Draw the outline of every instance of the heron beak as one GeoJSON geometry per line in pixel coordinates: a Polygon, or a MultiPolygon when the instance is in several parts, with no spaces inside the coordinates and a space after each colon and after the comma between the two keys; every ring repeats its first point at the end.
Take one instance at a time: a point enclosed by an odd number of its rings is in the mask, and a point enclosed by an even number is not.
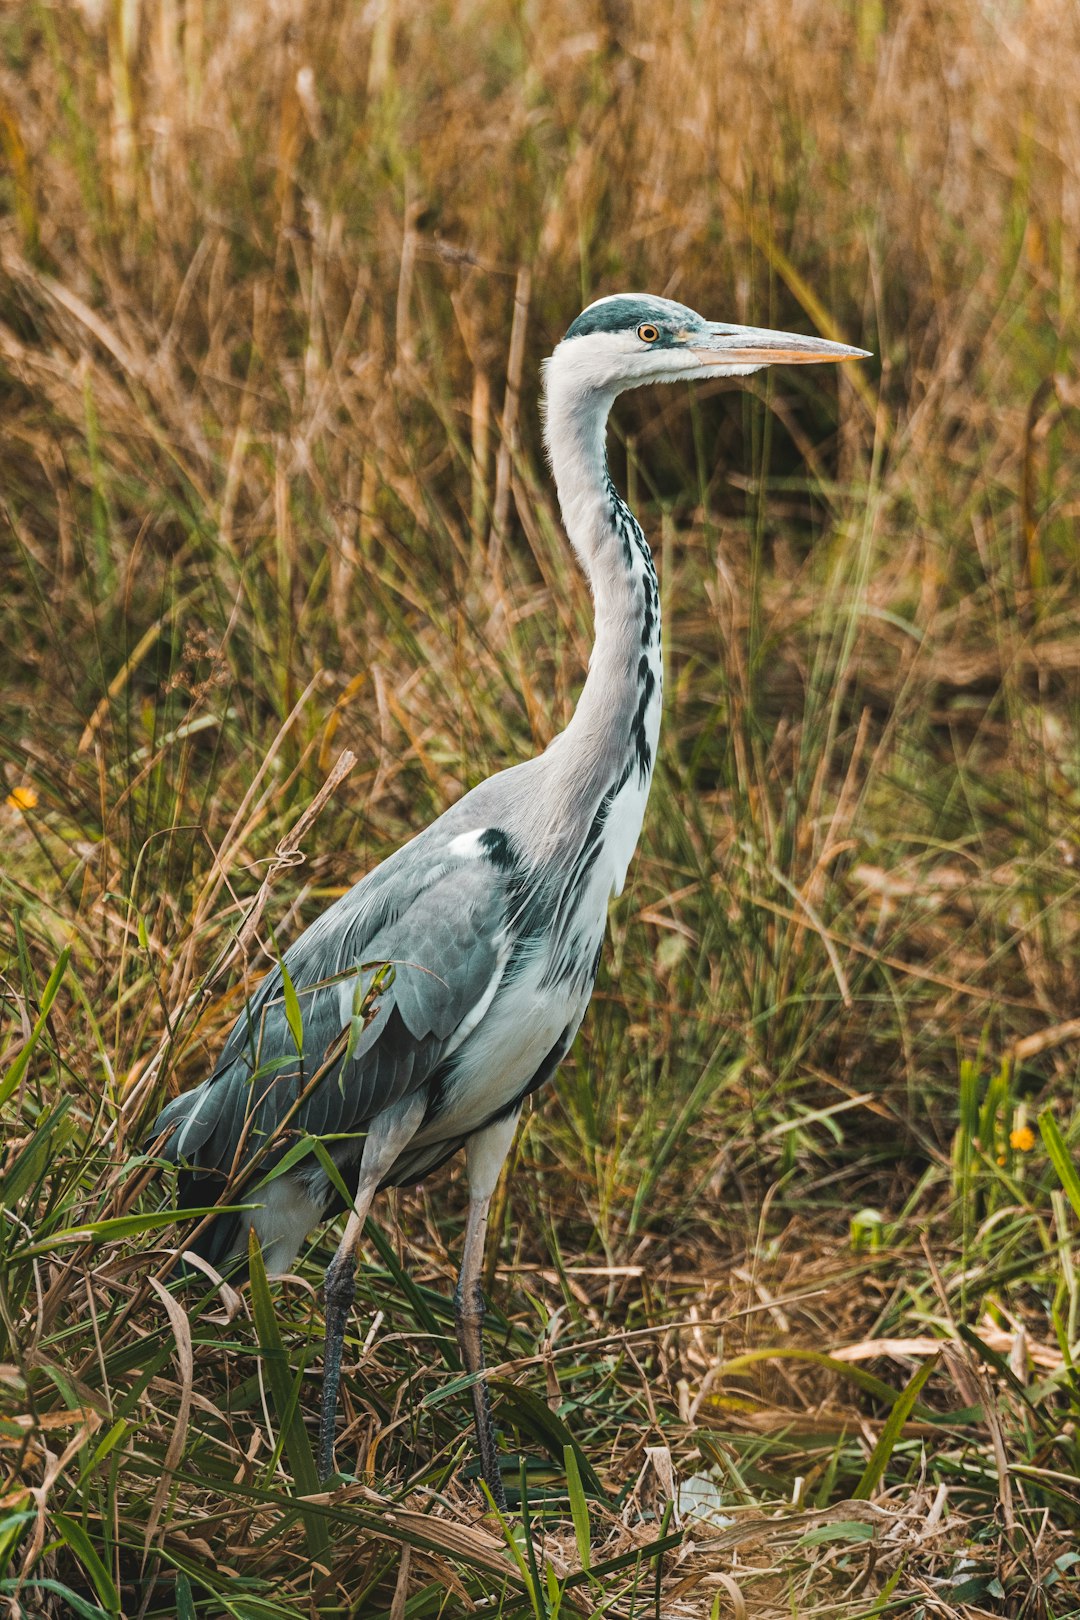
{"type": "Polygon", "coordinates": [[[816,337],[766,329],[711,323],[704,332],[691,334],[687,346],[703,367],[743,365],[758,367],[775,364],[810,364],[871,357],[869,351],[816,337]]]}

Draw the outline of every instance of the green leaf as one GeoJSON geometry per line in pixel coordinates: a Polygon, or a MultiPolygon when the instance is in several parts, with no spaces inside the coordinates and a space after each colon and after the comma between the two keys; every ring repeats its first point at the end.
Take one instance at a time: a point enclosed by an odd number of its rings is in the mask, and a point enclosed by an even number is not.
{"type": "Polygon", "coordinates": [[[83,1525],[76,1520],[55,1512],[53,1521],[64,1542],[71,1549],[88,1576],[102,1604],[110,1615],[121,1616],[119,1596],[111,1575],[106,1568],[83,1525]]]}
{"type": "Polygon", "coordinates": [[[862,1476],[852,1496],[852,1500],[868,1500],[882,1477],[905,1424],[911,1415],[920,1393],[936,1367],[939,1358],[935,1354],[923,1364],[900,1394],[891,1410],[862,1476]]]}
{"type": "Polygon", "coordinates": [[[396,975],[396,965],[391,962],[385,961],[380,963],[362,963],[357,966],[352,998],[352,1007],[344,1062],[343,1066],[352,1060],[361,1037],[376,1009],[377,997],[392,988],[396,975]],[[375,970],[369,983],[365,987],[363,974],[375,970]]]}
{"type": "Polygon", "coordinates": [[[164,1227],[182,1224],[209,1214],[240,1212],[254,1206],[238,1205],[234,1206],[207,1206],[194,1209],[155,1211],[108,1218],[88,1222],[59,1231],[14,1253],[12,1259],[22,1259],[44,1253],[68,1243],[74,1243],[115,1241],[164,1227]]]}
{"type": "Polygon", "coordinates": [[[534,1610],[538,1618],[544,1613],[538,1601],[541,1585],[531,1520],[527,1484],[527,1470],[525,1460],[521,1458],[519,1466],[519,1507],[521,1522],[521,1532],[524,1543],[530,1578],[530,1589],[533,1595],[534,1610]]]}
{"type": "Polygon", "coordinates": [[[800,1547],[807,1547],[834,1541],[859,1541],[872,1540],[874,1535],[874,1526],[862,1520],[845,1520],[820,1526],[803,1535],[796,1545],[800,1547]]]}
{"type": "Polygon", "coordinates": [[[44,1118],[14,1158],[7,1172],[0,1180],[2,1202],[12,1208],[16,1205],[38,1169],[38,1155],[47,1140],[62,1121],[74,1103],[74,1097],[69,1094],[60,1099],[55,1106],[44,1118]]]}
{"type": "Polygon", "coordinates": [[[762,1361],[778,1359],[801,1361],[839,1374],[867,1393],[891,1406],[901,1398],[901,1393],[885,1382],[855,1365],[830,1356],[823,1352],[797,1347],[766,1347],[741,1354],[724,1363],[718,1370],[718,1376],[722,1378],[740,1372],[762,1361]]]}
{"type": "Polygon", "coordinates": [[[133,1425],[130,1421],[124,1418],[120,1418],[112,1424],[94,1450],[91,1461],[91,1467],[96,1467],[115,1447],[119,1442],[129,1432],[133,1425]]]}
{"type": "Polygon", "coordinates": [[[608,1576],[637,1563],[644,1563],[680,1546],[684,1542],[686,1531],[678,1530],[641,1547],[636,1547],[616,1556],[593,1565],[590,1571],[574,1572],[565,1579],[564,1588],[569,1589],[585,1582],[608,1576]]]}
{"type": "Polygon", "coordinates": [[[528,1566],[515,1536],[513,1528],[506,1517],[496,1505],[486,1481],[482,1481],[482,1488],[490,1511],[497,1519],[508,1550],[516,1565],[522,1585],[528,1595],[535,1614],[537,1595],[528,1566]]]}
{"type": "Polygon", "coordinates": [[[365,1224],[364,1233],[365,1241],[372,1245],[397,1286],[406,1297],[421,1327],[430,1334],[443,1338],[449,1355],[453,1355],[453,1346],[417,1285],[406,1270],[401,1267],[393,1247],[376,1221],[369,1215],[365,1224]]]}
{"type": "MultiPolygon", "coordinates": [[[[346,1209],[351,1206],[354,1196],[343,1180],[339,1166],[328,1152],[323,1140],[313,1138],[313,1151],[320,1166],[334,1189],[342,1199],[346,1209]]],[[[358,1133],[362,1137],[367,1133],[358,1133]]]]}
{"type": "MultiPolygon", "coordinates": [[[[27,1525],[36,1520],[36,1514],[32,1509],[6,1511],[0,1521],[0,1572],[6,1569],[27,1525]]],[[[21,1427],[13,1424],[14,1438],[22,1438],[25,1432],[21,1427]]]]}
{"type": "Polygon", "coordinates": [[[971,1602],[985,1598],[990,1595],[990,1577],[984,1574],[977,1574],[964,1578],[949,1586],[948,1597],[951,1604],[958,1602],[971,1602]]]}
{"type": "Polygon", "coordinates": [[[32,1590],[45,1592],[61,1597],[69,1605],[71,1613],[83,1620],[100,1620],[105,1611],[99,1606],[92,1604],[72,1591],[69,1587],[58,1581],[47,1578],[31,1578],[26,1580],[7,1579],[0,1582],[0,1594],[21,1596],[32,1590]]]}
{"type": "MultiPolygon", "coordinates": [[[[1032,1394],[1014,1373],[1005,1357],[991,1347],[965,1323],[957,1322],[957,1334],[976,1358],[984,1363],[996,1376],[1000,1377],[1027,1408],[1030,1418],[1040,1426],[1048,1437],[1056,1433],[1056,1427],[1051,1417],[1038,1406],[1032,1394]]],[[[963,1414],[948,1414],[949,1421],[953,1422],[963,1414]]],[[[979,1415],[981,1421],[981,1408],[977,1408],[979,1415]]]]}
{"type": "Polygon", "coordinates": [[[314,1152],[315,1139],[306,1135],[300,1138],[263,1174],[255,1185],[255,1190],[261,1190],[293,1169],[297,1163],[314,1152]]]}
{"type": "MultiPolygon", "coordinates": [[[[298,1382],[305,1375],[302,1368],[297,1381],[293,1379],[278,1326],[258,1238],[253,1227],[249,1234],[249,1263],[250,1289],[255,1326],[273,1405],[276,1411],[289,1467],[301,1495],[315,1495],[321,1490],[321,1484],[309,1437],[298,1404],[298,1382]]],[[[314,1559],[325,1562],[330,1544],[326,1525],[320,1517],[306,1512],[301,1507],[309,1554],[314,1559]]]]}
{"type": "Polygon", "coordinates": [[[578,1462],[581,1482],[593,1497],[602,1501],[607,1499],[599,1479],[580,1446],[563,1420],[548,1407],[546,1401],[531,1391],[506,1380],[492,1379],[489,1386],[501,1394],[507,1415],[544,1445],[553,1459],[561,1459],[565,1448],[569,1446],[574,1452],[578,1462]]]}
{"type": "Polygon", "coordinates": [[[197,1620],[197,1613],[194,1602],[190,1581],[186,1573],[178,1569],[176,1577],[175,1595],[176,1613],[176,1620],[197,1620]]]}
{"type": "Polygon", "coordinates": [[[27,1041],[10,1066],[0,1085],[0,1108],[4,1105],[20,1084],[32,1054],[46,1026],[48,1015],[59,989],[71,956],[71,946],[66,946],[61,952],[57,962],[42,994],[39,1014],[27,1041]]]}
{"type": "Polygon", "coordinates": [[[1080,1219],[1080,1178],[1066,1142],[1051,1108],[1047,1107],[1038,1117],[1039,1128],[1050,1160],[1076,1215],[1080,1219]]]}
{"type": "Polygon", "coordinates": [[[579,1559],[583,1570],[588,1571],[591,1563],[591,1531],[587,1501],[584,1492],[576,1452],[572,1446],[567,1445],[562,1449],[572,1516],[579,1559]]]}
{"type": "Polygon", "coordinates": [[[282,980],[285,1016],[298,1055],[303,1056],[303,1024],[300,1003],[295,987],[283,960],[279,963],[282,980]]]}
{"type": "Polygon", "coordinates": [[[293,1169],[297,1163],[310,1156],[315,1157],[327,1175],[332,1185],[342,1198],[346,1207],[350,1207],[353,1201],[353,1195],[344,1182],[340,1169],[328,1152],[326,1143],[348,1142],[361,1145],[366,1138],[367,1132],[362,1130],[355,1132],[340,1132],[317,1138],[307,1135],[300,1137],[260,1178],[253,1190],[261,1190],[293,1169]]]}

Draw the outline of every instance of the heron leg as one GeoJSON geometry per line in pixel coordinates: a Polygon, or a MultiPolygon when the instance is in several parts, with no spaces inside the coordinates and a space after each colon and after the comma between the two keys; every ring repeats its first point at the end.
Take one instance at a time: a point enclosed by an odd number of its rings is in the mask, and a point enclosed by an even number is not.
{"type": "Polygon", "coordinates": [[[368,1127],[357,1190],[342,1238],[327,1269],[324,1286],[325,1326],[323,1381],[320,1415],[318,1460],[321,1479],[326,1480],[334,1473],[334,1439],[345,1332],[355,1293],[357,1254],[366,1219],[376,1191],[415,1132],[423,1116],[424,1096],[416,1096],[379,1116],[368,1127]]]}
{"type": "MultiPolygon", "coordinates": [[[[454,1299],[455,1321],[458,1341],[465,1367],[469,1373],[484,1373],[485,1367],[482,1335],[484,1300],[480,1284],[487,1219],[490,1197],[470,1201],[463,1257],[454,1299]]],[[[481,1377],[471,1387],[481,1470],[497,1508],[505,1514],[507,1506],[499,1463],[499,1454],[486,1377],[481,1377]]]]}
{"type": "MultiPolygon", "coordinates": [[[[454,1296],[455,1322],[459,1347],[467,1373],[484,1374],[485,1362],[482,1337],[484,1308],[481,1280],[489,1206],[494,1188],[514,1134],[520,1110],[515,1108],[507,1118],[501,1119],[471,1137],[466,1148],[470,1198],[460,1272],[454,1296]]],[[[499,1452],[486,1377],[480,1376],[471,1389],[481,1470],[497,1508],[505,1515],[507,1506],[499,1462],[499,1452]]]]}
{"type": "Polygon", "coordinates": [[[364,1199],[358,1194],[343,1237],[327,1270],[324,1284],[325,1326],[323,1378],[319,1433],[319,1473],[324,1482],[334,1473],[334,1435],[345,1332],[356,1289],[355,1280],[358,1247],[364,1224],[376,1187],[372,1185],[364,1189],[364,1199]]]}

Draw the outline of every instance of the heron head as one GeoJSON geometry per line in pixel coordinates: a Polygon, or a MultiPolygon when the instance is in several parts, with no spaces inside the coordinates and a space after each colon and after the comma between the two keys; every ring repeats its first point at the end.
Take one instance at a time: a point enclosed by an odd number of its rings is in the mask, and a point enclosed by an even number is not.
{"type": "Polygon", "coordinates": [[[618,294],[595,301],[577,317],[547,363],[549,388],[557,377],[582,391],[613,395],[646,384],[715,375],[744,376],[770,364],[807,364],[867,357],[867,351],[812,336],[707,321],[690,308],[672,301],[643,294],[618,294]]]}

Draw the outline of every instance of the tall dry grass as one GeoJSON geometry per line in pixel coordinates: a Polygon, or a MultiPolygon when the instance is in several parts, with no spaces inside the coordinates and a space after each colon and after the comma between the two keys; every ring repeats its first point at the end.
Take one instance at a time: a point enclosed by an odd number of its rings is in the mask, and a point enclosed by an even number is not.
{"type": "Polygon", "coordinates": [[[1075,1523],[1076,1176],[1078,670],[1075,339],[1080,187],[1080,15],[1073,4],[797,4],[329,6],[120,0],[102,10],[14,5],[0,21],[0,417],[4,1069],[0,1591],[15,1612],[439,1615],[494,1593],[500,1612],[652,1614],[801,1613],[1076,1613],[1067,1537],[1075,1523]],[[614,917],[612,964],[559,1090],[529,1117],[499,1211],[493,1336],[506,1352],[499,1418],[535,1464],[519,1564],[469,1514],[445,1306],[460,1203],[451,1177],[390,1209],[364,1278],[346,1454],[368,1481],[298,1511],[319,1316],[302,1287],[253,1300],[251,1322],[177,1311],[149,1279],[171,1236],[138,1150],[161,1093],[205,1074],[247,978],[333,894],[476,779],[546,743],[569,715],[589,651],[589,605],[568,561],[539,448],[536,368],[583,302],[617,288],[650,288],[725,319],[814,329],[871,347],[879,362],[835,380],[797,373],[620,401],[612,461],[653,536],[661,565],[671,673],[663,759],[632,892],[614,917]],[[680,1537],[664,1501],[670,1465],[734,1521],[680,1537]],[[344,751],[350,754],[314,822],[305,813],[344,751]]]}

